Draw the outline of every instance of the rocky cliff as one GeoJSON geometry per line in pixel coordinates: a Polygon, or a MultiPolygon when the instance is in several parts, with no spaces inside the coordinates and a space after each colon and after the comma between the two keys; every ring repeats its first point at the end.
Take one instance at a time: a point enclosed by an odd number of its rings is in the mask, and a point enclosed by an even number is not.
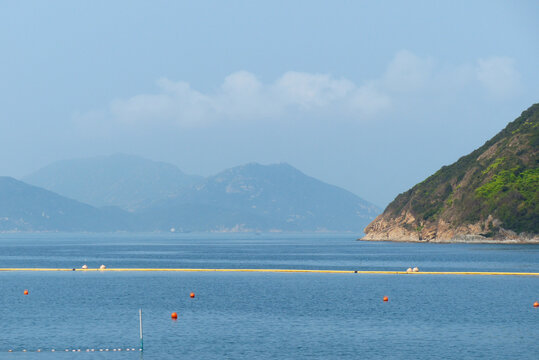
{"type": "Polygon", "coordinates": [[[535,104],[522,113],[520,117],[507,125],[505,129],[488,141],[483,146],[448,166],[443,167],[433,175],[406,192],[398,195],[378,217],[366,227],[364,240],[464,242],[498,242],[502,241],[517,242],[539,242],[539,104],[535,104]]]}

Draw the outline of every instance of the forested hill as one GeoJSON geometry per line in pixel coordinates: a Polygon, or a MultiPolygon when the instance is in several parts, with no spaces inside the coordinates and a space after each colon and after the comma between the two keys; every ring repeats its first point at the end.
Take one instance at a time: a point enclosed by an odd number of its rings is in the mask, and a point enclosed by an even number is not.
{"type": "Polygon", "coordinates": [[[440,241],[461,240],[538,240],[539,228],[539,104],[535,104],[525,111],[505,128],[481,147],[450,165],[443,167],[433,175],[406,192],[399,195],[365,230],[365,240],[436,240],[440,241]]]}

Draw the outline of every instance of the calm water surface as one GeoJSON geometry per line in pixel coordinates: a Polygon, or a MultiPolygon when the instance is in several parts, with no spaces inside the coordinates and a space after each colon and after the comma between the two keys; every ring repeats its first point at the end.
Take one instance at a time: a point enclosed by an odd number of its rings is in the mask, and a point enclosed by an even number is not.
{"type": "MultiPolygon", "coordinates": [[[[271,273],[63,272],[0,272],[0,359],[7,359],[309,359],[514,359],[539,359],[539,310],[532,307],[533,301],[539,301],[539,277],[324,274],[271,273]],[[139,347],[138,308],[144,311],[144,355],[129,352],[87,353],[64,353],[64,349],[139,347]],[[21,353],[22,349],[35,350],[39,348],[47,352],[21,353]],[[180,315],[176,322],[169,318],[173,310],[180,315]],[[22,296],[23,289],[29,289],[30,295],[22,296]],[[191,291],[196,293],[196,299],[188,298],[191,291]],[[381,302],[386,294],[390,302],[381,302]],[[51,348],[63,351],[51,354],[51,348]]],[[[108,267],[187,268],[274,268],[372,270],[402,270],[416,265],[422,270],[539,272],[539,246],[381,243],[357,242],[352,235],[202,234],[162,235],[156,234],[116,235],[60,234],[0,234],[0,268],[19,267],[79,268],[83,263],[93,268],[105,263],[108,267]]]]}

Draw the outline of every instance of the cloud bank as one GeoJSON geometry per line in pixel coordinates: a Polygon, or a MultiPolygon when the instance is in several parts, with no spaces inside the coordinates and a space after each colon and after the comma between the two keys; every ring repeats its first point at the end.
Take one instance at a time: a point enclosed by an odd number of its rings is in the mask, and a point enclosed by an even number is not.
{"type": "Polygon", "coordinates": [[[239,121],[281,117],[289,113],[295,113],[313,115],[327,113],[346,115],[354,114],[368,116],[386,109],[391,105],[388,97],[371,85],[356,86],[352,81],[342,78],[335,78],[327,74],[314,74],[291,71],[284,74],[271,84],[262,84],[253,73],[245,71],[238,71],[227,76],[216,92],[210,93],[203,93],[193,89],[189,83],[181,81],[175,82],[165,78],[159,79],[157,83],[159,89],[158,93],[137,95],[130,98],[112,101],[110,111],[114,118],[123,122],[165,121],[188,127],[201,125],[220,120],[239,121]]]}
{"type": "Polygon", "coordinates": [[[394,57],[380,76],[358,84],[349,79],[336,77],[331,75],[291,71],[285,73],[271,83],[263,83],[252,72],[240,71],[228,75],[217,89],[211,92],[202,92],[195,89],[187,82],[162,78],[157,81],[158,91],[154,93],[136,95],[126,99],[117,99],[111,102],[107,113],[114,121],[125,124],[150,123],[163,123],[183,127],[204,127],[220,121],[232,122],[270,120],[297,117],[326,117],[359,120],[368,120],[389,112],[398,100],[407,96],[428,96],[435,92],[453,91],[476,86],[497,99],[513,96],[520,88],[520,76],[511,57],[495,57],[478,59],[476,63],[457,66],[442,66],[433,59],[420,57],[409,51],[400,51],[394,57]]]}

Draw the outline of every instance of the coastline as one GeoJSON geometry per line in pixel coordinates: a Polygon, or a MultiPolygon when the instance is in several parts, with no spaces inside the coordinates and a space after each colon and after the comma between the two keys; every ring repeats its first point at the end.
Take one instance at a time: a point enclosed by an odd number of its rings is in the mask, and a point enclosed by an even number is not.
{"type": "Polygon", "coordinates": [[[460,244],[494,244],[517,245],[539,245],[539,238],[527,239],[503,239],[499,240],[493,239],[479,239],[474,237],[473,239],[464,239],[460,238],[452,239],[431,239],[427,240],[411,239],[374,239],[358,238],[357,241],[384,242],[396,242],[419,243],[430,243],[449,244],[453,243],[460,244]]]}

